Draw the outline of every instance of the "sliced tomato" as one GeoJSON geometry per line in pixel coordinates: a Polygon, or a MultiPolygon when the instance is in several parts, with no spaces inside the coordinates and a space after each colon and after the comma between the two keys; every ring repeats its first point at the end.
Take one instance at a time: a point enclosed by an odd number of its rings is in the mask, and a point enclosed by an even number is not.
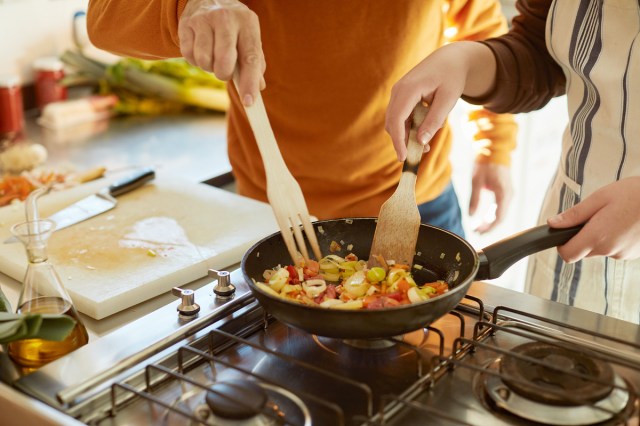
{"type": "Polygon", "coordinates": [[[387,297],[389,295],[383,295],[375,296],[366,296],[363,302],[363,306],[367,309],[382,309],[388,307],[399,306],[401,303],[393,298],[387,297]]]}
{"type": "Polygon", "coordinates": [[[303,269],[303,273],[305,277],[305,278],[309,277],[317,276],[319,273],[320,268],[318,262],[312,259],[309,259],[303,269]]]}
{"type": "Polygon", "coordinates": [[[368,295],[364,297],[363,302],[363,307],[368,309],[369,305],[376,303],[380,298],[380,296],[376,295],[368,295]]]}
{"type": "Polygon", "coordinates": [[[436,295],[440,295],[444,293],[449,290],[449,285],[445,282],[435,282],[431,283],[425,284],[435,289],[436,293],[432,296],[430,297],[435,297],[436,295]]]}
{"type": "Polygon", "coordinates": [[[286,267],[289,273],[289,283],[292,284],[299,284],[300,282],[296,268],[290,265],[286,267]]]}
{"type": "Polygon", "coordinates": [[[319,304],[323,302],[326,296],[326,291],[323,291],[317,296],[313,299],[316,304],[319,304]]]}
{"type": "Polygon", "coordinates": [[[336,287],[335,285],[329,284],[326,289],[326,297],[331,299],[335,299],[337,298],[337,294],[336,287]]]}
{"type": "Polygon", "coordinates": [[[406,294],[411,287],[411,285],[405,278],[401,278],[398,282],[397,285],[397,289],[401,292],[405,294],[406,294]]]}
{"type": "Polygon", "coordinates": [[[387,293],[384,296],[391,299],[401,302],[403,299],[404,298],[402,292],[398,291],[395,291],[397,292],[387,293]]]}

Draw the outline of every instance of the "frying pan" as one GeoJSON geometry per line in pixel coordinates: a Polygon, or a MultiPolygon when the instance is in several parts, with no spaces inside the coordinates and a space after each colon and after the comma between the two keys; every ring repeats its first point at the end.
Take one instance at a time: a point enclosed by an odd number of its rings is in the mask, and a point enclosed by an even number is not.
{"type": "MultiPolygon", "coordinates": [[[[494,279],[519,260],[538,251],[564,244],[580,230],[582,226],[560,229],[552,229],[545,225],[539,226],[508,237],[477,252],[466,240],[450,232],[430,225],[421,224],[413,264],[421,265],[423,269],[413,269],[414,280],[419,284],[440,279],[449,282],[450,291],[423,302],[376,310],[340,310],[304,305],[268,294],[257,287],[254,281],[264,281],[263,272],[278,265],[288,265],[292,261],[279,231],[254,244],[243,256],[241,266],[244,277],[255,297],[267,311],[280,321],[319,336],[348,339],[360,339],[392,337],[425,327],[457,306],[474,280],[494,279]]],[[[321,248],[326,255],[332,240],[343,246],[341,251],[334,253],[343,257],[352,252],[362,259],[368,259],[376,224],[376,218],[352,218],[313,222],[321,248]]]]}

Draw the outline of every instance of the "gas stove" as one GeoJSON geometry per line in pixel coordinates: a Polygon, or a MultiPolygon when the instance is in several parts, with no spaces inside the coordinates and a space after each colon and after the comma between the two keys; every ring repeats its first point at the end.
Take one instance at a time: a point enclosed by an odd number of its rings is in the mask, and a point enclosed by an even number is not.
{"type": "Polygon", "coordinates": [[[216,280],[196,291],[176,289],[172,290],[180,299],[14,382],[15,388],[88,425],[419,425],[428,424],[461,425],[609,425],[638,424],[640,409],[640,326],[479,282],[474,283],[464,301],[453,311],[427,327],[405,335],[373,340],[344,340],[321,337],[288,326],[267,314],[252,296],[238,269],[229,274],[211,271],[216,280]]]}

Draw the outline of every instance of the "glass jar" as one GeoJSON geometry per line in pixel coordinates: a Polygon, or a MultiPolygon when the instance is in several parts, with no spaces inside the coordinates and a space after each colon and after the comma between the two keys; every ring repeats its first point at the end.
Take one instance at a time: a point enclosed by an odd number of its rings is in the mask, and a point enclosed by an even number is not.
{"type": "MultiPolygon", "coordinates": [[[[37,219],[37,214],[35,210],[28,214],[29,221],[17,224],[11,228],[12,232],[25,246],[28,260],[28,265],[18,303],[16,313],[53,314],[64,314],[74,319],[76,323],[74,328],[64,340],[55,341],[38,338],[22,339],[8,344],[9,356],[27,372],[31,371],[59,358],[88,343],[88,333],[79,316],[70,298],[52,264],[48,263],[47,246],[48,240],[55,228],[55,223],[47,219],[37,219]]],[[[35,201],[28,199],[27,207],[35,201]]]]}
{"type": "Polygon", "coordinates": [[[24,125],[24,120],[23,101],[20,80],[17,76],[0,76],[0,136],[4,136],[11,137],[22,132],[24,125]]]}
{"type": "Polygon", "coordinates": [[[65,100],[67,99],[67,89],[61,82],[64,77],[64,65],[62,61],[56,57],[44,57],[35,61],[33,65],[35,73],[35,83],[36,101],[37,105],[40,110],[50,103],[65,100]]]}

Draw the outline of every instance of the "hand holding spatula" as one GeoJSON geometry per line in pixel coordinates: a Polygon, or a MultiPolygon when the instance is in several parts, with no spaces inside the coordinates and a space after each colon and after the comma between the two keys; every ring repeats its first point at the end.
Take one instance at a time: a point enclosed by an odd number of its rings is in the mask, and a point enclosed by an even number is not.
{"type": "Polygon", "coordinates": [[[417,129],[424,119],[428,108],[419,102],[414,109],[407,147],[407,155],[404,163],[401,177],[395,192],[382,206],[379,214],[368,263],[368,267],[382,266],[384,262],[393,260],[397,264],[412,265],[421,221],[415,195],[415,188],[418,168],[425,148],[417,139],[417,129]]]}

